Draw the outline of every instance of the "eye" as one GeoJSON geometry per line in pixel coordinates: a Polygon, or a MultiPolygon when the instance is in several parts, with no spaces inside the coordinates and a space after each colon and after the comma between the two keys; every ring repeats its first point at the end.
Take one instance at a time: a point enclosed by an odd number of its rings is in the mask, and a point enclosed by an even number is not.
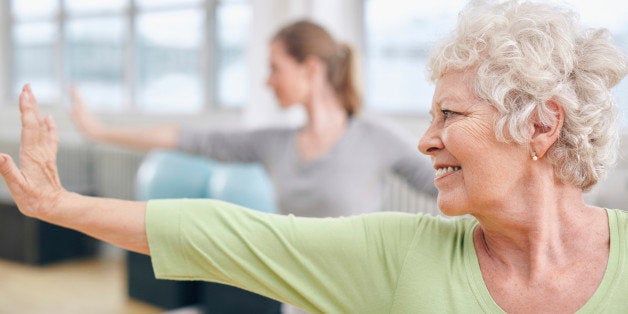
{"type": "Polygon", "coordinates": [[[456,112],[449,110],[444,109],[442,110],[441,111],[444,117],[444,120],[446,120],[456,114],[457,114],[456,112]]]}

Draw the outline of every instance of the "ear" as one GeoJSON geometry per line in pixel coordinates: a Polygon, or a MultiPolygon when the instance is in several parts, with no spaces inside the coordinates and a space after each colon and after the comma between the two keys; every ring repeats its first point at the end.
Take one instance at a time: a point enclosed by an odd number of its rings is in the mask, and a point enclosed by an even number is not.
{"type": "Polygon", "coordinates": [[[548,125],[544,125],[537,121],[533,124],[534,132],[531,142],[531,148],[539,159],[543,157],[554,143],[558,140],[563,124],[565,115],[563,106],[558,102],[554,100],[549,100],[545,103],[554,114],[548,125]]]}
{"type": "Polygon", "coordinates": [[[322,61],[319,57],[310,55],[303,61],[303,63],[306,69],[307,73],[311,80],[312,79],[317,78],[324,77],[325,73],[325,69],[324,64],[322,61]]]}

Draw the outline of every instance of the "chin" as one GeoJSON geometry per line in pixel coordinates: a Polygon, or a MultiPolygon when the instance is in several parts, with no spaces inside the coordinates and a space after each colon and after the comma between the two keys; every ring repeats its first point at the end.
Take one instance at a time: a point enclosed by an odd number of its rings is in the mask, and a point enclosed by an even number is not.
{"type": "Polygon", "coordinates": [[[301,108],[302,106],[301,104],[297,102],[294,102],[289,104],[281,106],[281,109],[284,110],[289,111],[287,110],[292,110],[296,108],[301,108]]]}
{"type": "Polygon", "coordinates": [[[468,207],[464,206],[463,202],[457,199],[448,198],[444,198],[439,194],[437,200],[437,205],[439,209],[444,215],[449,216],[460,216],[464,215],[469,214],[468,207]]]}

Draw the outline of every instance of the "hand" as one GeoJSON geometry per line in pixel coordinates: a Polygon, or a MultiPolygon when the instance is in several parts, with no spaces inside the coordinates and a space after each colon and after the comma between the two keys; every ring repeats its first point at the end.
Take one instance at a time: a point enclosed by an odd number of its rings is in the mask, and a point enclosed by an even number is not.
{"type": "Polygon", "coordinates": [[[93,113],[89,111],[77,89],[73,87],[70,91],[73,105],[71,115],[72,119],[79,130],[84,136],[93,140],[99,140],[100,138],[106,130],[106,126],[96,118],[93,113]]]}
{"type": "Polygon", "coordinates": [[[25,85],[19,98],[19,104],[22,125],[20,155],[20,170],[10,156],[5,154],[0,154],[0,172],[4,179],[16,205],[24,215],[39,218],[44,217],[58,206],[67,192],[63,188],[60,182],[57,170],[56,159],[58,138],[57,133],[57,127],[50,116],[42,117],[33,94],[29,85],[25,85]]]}

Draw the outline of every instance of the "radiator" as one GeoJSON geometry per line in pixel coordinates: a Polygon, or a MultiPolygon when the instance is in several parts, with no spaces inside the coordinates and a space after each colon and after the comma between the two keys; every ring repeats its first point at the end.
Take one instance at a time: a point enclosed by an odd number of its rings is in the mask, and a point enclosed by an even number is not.
{"type": "Polygon", "coordinates": [[[97,145],[93,148],[94,154],[94,169],[95,185],[99,196],[129,200],[135,199],[135,180],[137,171],[145,153],[117,148],[106,145],[97,145]]]}
{"type": "Polygon", "coordinates": [[[398,211],[414,213],[425,213],[433,215],[441,215],[440,211],[437,207],[435,198],[418,192],[411,187],[404,181],[396,175],[391,174],[387,177],[385,186],[386,188],[383,204],[383,211],[398,211]]]}

